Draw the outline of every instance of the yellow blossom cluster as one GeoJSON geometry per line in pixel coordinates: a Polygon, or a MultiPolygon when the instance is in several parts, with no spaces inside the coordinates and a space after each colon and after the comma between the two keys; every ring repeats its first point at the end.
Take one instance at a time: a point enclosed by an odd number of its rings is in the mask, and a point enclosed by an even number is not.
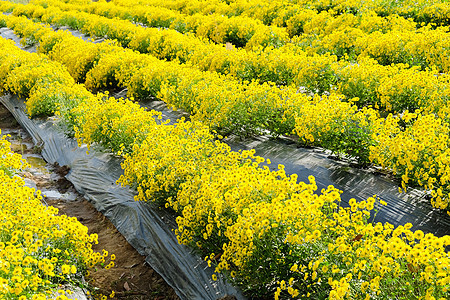
{"type": "MultiPolygon", "coordinates": [[[[119,41],[121,45],[143,53],[149,53],[160,59],[171,60],[176,59],[182,62],[187,62],[199,69],[218,72],[224,74],[230,74],[244,80],[270,81],[284,85],[294,83],[307,86],[310,90],[329,88],[331,77],[329,65],[337,59],[329,54],[323,55],[316,54],[310,55],[293,44],[289,44],[284,47],[275,48],[271,46],[264,48],[260,46],[254,51],[249,51],[245,49],[228,48],[223,44],[215,44],[190,34],[183,34],[171,29],[162,30],[157,28],[143,28],[125,20],[111,19],[77,11],[62,11],[55,6],[44,10],[42,6],[29,4],[27,5],[16,5],[13,14],[26,16],[40,19],[41,21],[61,26],[70,26],[92,36],[105,37],[119,41]],[[318,82],[317,73],[324,73],[320,80],[326,83],[318,82]],[[304,67],[299,69],[299,65],[304,67]]],[[[4,10],[10,7],[8,3],[4,10]]]]}
{"type": "Polygon", "coordinates": [[[400,117],[396,117],[391,114],[387,116],[384,120],[377,120],[374,124],[374,133],[379,141],[376,145],[371,146],[370,150],[371,160],[384,167],[391,169],[399,177],[401,177],[403,190],[406,191],[407,185],[412,182],[420,185],[431,191],[433,206],[442,209],[448,208],[449,201],[447,192],[450,178],[450,169],[448,165],[449,153],[448,149],[450,133],[450,125],[446,122],[432,114],[422,114],[406,112],[400,117]],[[408,125],[405,130],[401,130],[401,123],[408,125]]]}
{"type": "Polygon", "coordinates": [[[349,97],[355,97],[359,98],[357,102],[358,107],[371,106],[385,114],[391,112],[396,113],[400,113],[406,110],[412,111],[419,109],[428,112],[432,112],[444,119],[448,120],[448,106],[450,82],[450,78],[447,73],[439,73],[434,69],[421,70],[417,67],[411,67],[406,64],[398,64],[386,66],[380,66],[374,59],[365,58],[360,60],[354,65],[347,65],[336,72],[341,79],[337,88],[339,92],[349,97]]]}
{"type": "MultiPolygon", "coordinates": [[[[349,99],[356,97],[360,98],[359,106],[376,103],[382,109],[389,111],[414,110],[425,105],[439,107],[441,103],[447,100],[448,76],[436,76],[440,69],[447,69],[450,56],[445,54],[447,38],[440,34],[449,35],[440,30],[432,30],[420,33],[428,38],[418,38],[418,33],[413,32],[414,24],[401,18],[393,18],[386,21],[378,17],[358,25],[366,31],[373,27],[393,27],[389,34],[376,31],[384,36],[390,35],[397,39],[400,28],[406,33],[417,35],[410,39],[415,43],[423,43],[406,56],[415,58],[426,55],[421,61],[429,61],[430,69],[419,69],[427,65],[416,61],[394,59],[395,62],[405,61],[409,63],[384,66],[369,57],[374,56],[377,60],[380,56],[361,53],[355,64],[344,61],[336,62],[337,57],[327,52],[321,56],[313,51],[310,55],[291,44],[275,49],[269,48],[260,51],[228,50],[218,45],[207,45],[196,39],[184,36],[173,36],[171,31],[161,31],[155,35],[165,34],[164,38],[145,38],[140,34],[133,34],[131,42],[129,32],[139,30],[129,22],[121,25],[119,30],[114,22],[87,14],[83,17],[76,11],[67,16],[68,12],[60,12],[56,9],[43,10],[41,6],[26,5],[17,7],[15,13],[33,16],[45,14],[40,19],[47,19],[54,23],[73,25],[74,19],[83,24],[89,19],[89,26],[81,26],[90,34],[102,34],[116,38],[123,44],[140,51],[152,53],[159,58],[173,59],[177,58],[203,70],[209,70],[232,75],[238,78],[262,81],[271,81],[281,84],[294,84],[304,86],[308,91],[317,92],[331,91],[335,90],[349,99]],[[166,43],[172,39],[175,44],[164,46],[159,43],[166,43]],[[429,41],[434,36],[432,44],[422,44],[429,41]],[[430,49],[435,49],[437,54],[433,54],[430,49]],[[417,68],[409,68],[410,65],[417,65],[417,68]],[[186,39],[192,40],[189,44],[186,39]]],[[[340,26],[349,26],[356,22],[352,14],[351,21],[346,23],[347,19],[328,22],[319,19],[312,23],[309,35],[322,37],[339,32],[340,26]],[[325,26],[320,24],[330,24],[325,26]]],[[[380,38],[364,38],[372,43],[379,42],[380,38]]],[[[390,47],[399,44],[391,41],[385,44],[390,47]]],[[[363,45],[359,48],[369,51],[369,46],[363,45]]],[[[326,18],[333,18],[328,13],[326,18]]],[[[401,53],[393,48],[394,53],[401,53]]],[[[377,46],[372,49],[383,49],[377,46]]],[[[382,55],[391,58],[390,54],[382,55]]],[[[79,73],[84,71],[79,67],[79,73]]]]}
{"type": "MultiPolygon", "coordinates": [[[[231,132],[242,135],[258,133],[260,129],[267,129],[276,134],[296,133],[304,142],[324,147],[338,153],[351,155],[364,164],[373,162],[393,171],[407,184],[417,184],[431,190],[433,197],[436,207],[445,208],[448,201],[447,179],[431,185],[424,181],[420,170],[432,166],[442,174],[450,162],[445,157],[447,153],[439,154],[441,160],[435,161],[438,152],[431,150],[438,147],[439,140],[427,135],[431,140],[425,150],[424,159],[417,160],[406,182],[401,176],[408,165],[407,160],[401,158],[403,152],[392,152],[389,156],[383,149],[387,149],[397,131],[414,132],[406,135],[412,144],[418,127],[414,116],[406,126],[401,122],[390,128],[376,126],[383,123],[388,111],[396,111],[422,109],[421,115],[436,114],[444,124],[448,118],[448,76],[444,74],[437,76],[431,71],[422,71],[402,65],[380,66],[372,60],[367,59],[340,69],[339,77],[346,78],[339,86],[339,92],[358,97],[349,100],[337,95],[310,97],[298,92],[295,87],[278,87],[272,84],[264,84],[239,82],[232,77],[197,70],[188,65],[181,65],[176,62],[164,62],[148,55],[140,54],[111,43],[96,45],[81,41],[64,32],[54,32],[22,17],[2,16],[5,21],[18,32],[41,40],[40,51],[49,53],[51,58],[63,63],[78,80],[82,80],[82,74],[86,74],[86,85],[93,90],[116,85],[129,88],[129,95],[141,99],[151,96],[158,96],[175,108],[182,108],[193,114],[193,118],[221,131],[226,134],[231,132]],[[384,139],[380,127],[388,134],[389,139],[384,139]],[[363,107],[372,104],[376,109],[363,107]],[[385,83],[381,87],[378,82],[385,83]]],[[[118,151],[120,142],[113,148],[118,151]]],[[[74,116],[69,124],[75,124],[74,116]]],[[[66,109],[66,113],[74,111],[66,109]]]]}
{"type": "Polygon", "coordinates": [[[317,1],[305,0],[299,0],[297,1],[292,1],[297,5],[306,6],[320,11],[325,10],[333,10],[339,13],[346,12],[356,13],[369,10],[374,11],[381,16],[394,15],[398,15],[406,18],[410,18],[417,22],[432,23],[444,26],[448,23],[450,8],[448,1],[438,0],[404,0],[400,2],[390,1],[392,2],[387,2],[380,0],[371,1],[369,2],[357,0],[337,0],[325,1],[321,0],[317,1]]]}
{"type": "MultiPolygon", "coordinates": [[[[128,49],[124,49],[113,43],[96,44],[85,42],[65,32],[50,32],[40,37],[39,51],[49,54],[50,58],[64,64],[73,77],[82,82],[92,91],[117,86],[128,88],[128,96],[143,99],[153,96],[158,96],[172,107],[183,109],[213,128],[219,129],[224,133],[233,132],[240,135],[247,135],[257,133],[264,129],[268,129],[276,134],[289,134],[293,130],[294,122],[293,114],[295,109],[308,100],[308,96],[298,92],[295,87],[278,87],[270,83],[259,84],[255,81],[249,83],[241,82],[230,76],[221,75],[213,72],[207,72],[174,62],[165,62],[148,55],[141,54],[128,49]]],[[[21,17],[10,17],[5,17],[9,26],[15,29],[21,35],[26,33],[28,28],[36,27],[36,31],[41,32],[41,26],[21,17]]]]}
{"type": "MultiPolygon", "coordinates": [[[[152,200],[178,212],[176,233],[180,242],[191,246],[208,255],[207,260],[217,263],[216,271],[230,272],[237,280],[242,280],[256,288],[263,285],[277,297],[290,297],[327,295],[330,299],[351,298],[364,298],[368,296],[394,297],[397,293],[442,298],[448,297],[448,256],[443,249],[449,242],[448,237],[440,238],[428,235],[426,239],[420,231],[412,232],[410,224],[394,229],[390,224],[368,224],[367,220],[378,201],[372,197],[363,202],[350,201],[350,208],[339,207],[340,192],[331,186],[320,195],[313,194],[317,188],[312,177],[310,184],[298,183],[295,175],[287,176],[281,165],[276,172],[260,166],[264,158],[254,156],[254,151],[233,152],[224,144],[215,140],[208,128],[198,123],[180,120],[173,125],[159,124],[149,121],[141,131],[147,134],[144,141],[134,143],[130,152],[124,154],[124,175],[119,179],[120,183],[136,187],[138,194],[135,200],[152,200]],[[399,281],[405,288],[398,291],[399,281]],[[271,268],[285,271],[274,272],[271,268]],[[269,274],[257,270],[268,270],[269,274]]],[[[153,120],[154,113],[141,110],[133,103],[117,99],[99,100],[88,103],[82,109],[87,112],[80,120],[80,138],[94,126],[110,129],[101,133],[107,138],[124,131],[129,123],[131,132],[136,127],[127,114],[138,114],[141,120],[153,120]],[[110,127],[120,122],[122,127],[110,127]]],[[[99,143],[109,146],[101,138],[94,140],[85,139],[89,143],[99,143]]]]}
{"type": "Polygon", "coordinates": [[[405,192],[409,185],[419,185],[431,193],[433,206],[438,208],[447,210],[450,203],[449,194],[450,165],[449,138],[448,106],[441,107],[439,113],[445,114],[446,118],[440,118],[436,113],[417,110],[413,112],[405,111],[400,114],[389,114],[384,117],[380,116],[376,111],[370,108],[359,109],[353,104],[340,101],[337,96],[321,97],[315,96],[312,100],[302,106],[295,117],[295,131],[307,144],[319,145],[339,153],[346,153],[358,159],[361,164],[373,163],[393,172],[401,181],[402,188],[405,192]]]}
{"type": "Polygon", "coordinates": [[[280,46],[287,42],[288,38],[286,29],[274,26],[265,26],[261,21],[248,17],[234,17],[230,18],[220,14],[215,14],[207,15],[197,14],[189,16],[161,7],[144,5],[134,6],[132,10],[105,2],[86,3],[86,5],[67,3],[56,0],[52,1],[45,0],[33,1],[33,4],[57,7],[65,11],[82,11],[111,18],[127,19],[144,25],[149,27],[168,28],[174,29],[181,33],[192,32],[197,36],[209,39],[217,43],[226,43],[228,42],[237,47],[245,47],[250,49],[256,46],[280,46]]]}
{"type": "MultiPolygon", "coordinates": [[[[355,0],[302,0],[290,1],[282,0],[268,1],[256,0],[252,1],[244,0],[223,1],[219,0],[210,0],[206,2],[201,0],[173,0],[169,1],[159,0],[111,0],[114,4],[126,7],[132,7],[138,5],[147,5],[163,7],[190,15],[199,13],[202,14],[208,14],[215,13],[229,16],[246,16],[263,21],[267,25],[274,25],[282,27],[286,27],[297,14],[306,8],[312,11],[333,11],[337,14],[346,13],[356,14],[368,11],[374,11],[380,16],[398,15],[407,18],[411,18],[415,21],[421,23],[433,23],[440,26],[444,26],[448,23],[450,10],[450,6],[447,1],[439,0],[414,0],[392,1],[387,2],[382,0],[367,1],[355,0]]],[[[77,1],[81,4],[85,4],[87,1],[77,1]]]]}
{"type": "MultiPolygon", "coordinates": [[[[68,84],[74,84],[74,80],[67,72],[63,73],[64,68],[58,63],[53,62],[42,56],[35,54],[27,56],[27,58],[23,60],[19,60],[15,59],[17,55],[14,53],[6,52],[2,52],[1,55],[2,64],[0,73],[2,89],[26,97],[35,90],[46,85],[48,82],[58,82],[63,85],[68,84]]],[[[16,46],[10,48],[20,51],[16,46]]]]}
{"type": "MultiPolygon", "coordinates": [[[[98,253],[92,251],[92,244],[98,243],[96,234],[89,235],[87,227],[78,222],[76,218],[58,214],[58,210],[50,206],[46,206],[41,203],[41,192],[25,186],[24,180],[15,174],[28,165],[19,154],[12,153],[9,142],[1,135],[0,142],[0,274],[0,299],[29,299],[42,300],[49,299],[61,284],[82,285],[82,276],[87,267],[91,267],[104,261],[105,257],[98,253]]],[[[67,299],[62,296],[56,299],[67,299]]]]}
{"type": "MultiPolygon", "coordinates": [[[[350,208],[340,207],[340,192],[331,186],[317,194],[314,178],[310,177],[310,184],[298,182],[296,175],[287,176],[281,164],[275,172],[260,164],[271,162],[254,155],[254,150],[238,152],[230,151],[229,147],[216,139],[208,127],[196,121],[188,122],[180,120],[173,125],[157,122],[156,113],[147,111],[130,101],[108,98],[107,94],[90,95],[86,92],[86,98],[76,102],[71,110],[75,125],[74,131],[78,139],[92,145],[97,143],[126,158],[123,163],[124,174],[118,182],[133,186],[138,190],[137,200],[153,200],[177,212],[177,235],[180,242],[191,245],[207,256],[207,260],[216,264],[216,270],[230,274],[236,281],[248,286],[252,291],[266,293],[257,296],[266,297],[271,293],[275,298],[302,297],[339,299],[394,298],[406,293],[418,297],[445,299],[448,295],[450,273],[448,269],[449,257],[444,249],[450,242],[448,236],[440,238],[418,231],[412,232],[410,223],[396,228],[389,224],[368,224],[370,213],[383,202],[371,197],[362,202],[350,201],[350,208]]],[[[311,104],[333,107],[340,97],[313,97],[311,104]]],[[[351,119],[354,107],[342,105],[340,116],[351,119]]],[[[366,124],[379,121],[368,111],[364,115],[366,124]]],[[[16,51],[16,58],[34,56],[23,51],[16,51]]],[[[3,40],[4,49],[12,52],[12,44],[3,40]]],[[[61,265],[61,275],[68,271],[67,267],[61,265]]],[[[63,40],[63,34],[56,35],[63,40]]]]}
{"type": "Polygon", "coordinates": [[[266,159],[254,156],[254,150],[238,152],[229,151],[229,147],[215,140],[208,129],[197,123],[181,121],[173,125],[156,125],[152,133],[139,145],[135,143],[131,153],[126,155],[123,165],[124,174],[119,180],[121,184],[135,186],[138,192],[135,200],[152,200],[171,208],[178,213],[176,234],[180,243],[190,245],[205,254],[209,263],[216,262],[216,272],[229,272],[240,282],[251,286],[252,292],[264,285],[264,292],[279,296],[304,297],[308,292],[312,299],[320,296],[335,299],[377,297],[394,297],[398,293],[420,297],[431,296],[444,299],[448,296],[449,278],[447,267],[450,258],[443,248],[450,242],[449,237],[438,238],[430,235],[422,241],[423,235],[420,231],[412,232],[410,224],[396,228],[389,224],[371,224],[367,222],[371,212],[380,202],[373,197],[361,202],[350,201],[350,208],[340,208],[340,192],[332,187],[317,195],[313,176],[310,184],[298,183],[295,175],[287,176],[282,165],[275,172],[259,165],[266,159]],[[406,288],[398,290],[399,281],[406,288]],[[425,284],[426,288],[413,288],[425,284]]]}
{"type": "Polygon", "coordinates": [[[89,146],[94,143],[100,144],[116,154],[121,155],[131,152],[134,144],[140,144],[148,135],[152,134],[157,123],[155,119],[161,119],[161,112],[152,111],[147,111],[142,107],[137,104],[127,100],[108,97],[108,94],[99,94],[95,96],[92,95],[71,110],[74,119],[69,122],[75,124],[74,131],[79,144],[85,143],[89,146]]]}
{"type": "Polygon", "coordinates": [[[371,146],[381,143],[374,130],[374,122],[380,119],[378,113],[373,109],[364,107],[360,110],[352,102],[344,102],[338,97],[334,95],[320,97],[316,95],[312,100],[304,104],[296,111],[294,132],[307,144],[318,145],[331,150],[337,154],[345,154],[350,155],[358,160],[362,164],[366,164],[370,162],[371,146]]]}
{"type": "Polygon", "coordinates": [[[5,138],[7,137],[2,135],[0,138],[0,170],[5,174],[10,175],[14,175],[17,170],[21,170],[29,165],[22,159],[21,155],[11,152],[10,146],[10,142],[5,138]]]}
{"type": "MultiPolygon", "coordinates": [[[[321,12],[298,8],[293,15],[287,22],[287,30],[291,36],[300,35],[291,42],[297,45],[306,45],[301,49],[311,53],[321,53],[328,52],[339,57],[354,57],[361,56],[374,58],[384,65],[392,63],[407,63],[424,67],[435,67],[446,72],[450,69],[449,50],[447,46],[450,40],[447,27],[432,28],[431,24],[417,29],[420,25],[411,20],[395,15],[384,17],[379,16],[372,10],[355,15],[351,13],[336,14],[334,10],[325,11],[321,12]]],[[[111,18],[118,17],[144,23],[152,27],[166,27],[175,29],[180,32],[192,32],[200,37],[205,37],[215,42],[220,43],[230,42],[234,45],[241,46],[247,45],[248,50],[258,45],[267,46],[280,46],[290,41],[280,33],[274,35],[274,26],[269,32],[265,27],[256,29],[252,22],[252,18],[240,16],[230,19],[224,16],[214,14],[208,15],[195,14],[180,22],[180,16],[174,16],[175,12],[164,8],[162,13],[158,12],[163,8],[151,6],[133,6],[132,9],[113,5],[109,3],[99,3],[84,5],[67,4],[57,0],[52,1],[42,0],[42,2],[34,1],[34,4],[59,7],[64,10],[80,10],[111,18]],[[231,25],[229,20],[236,20],[242,18],[243,27],[231,25]],[[259,37],[265,40],[255,42],[252,37],[259,37]],[[264,39],[271,38],[270,44],[264,39]]]]}
{"type": "Polygon", "coordinates": [[[74,79],[61,64],[50,60],[44,55],[24,52],[14,45],[12,41],[1,39],[0,44],[2,51],[0,55],[0,90],[16,94],[27,98],[27,108],[29,116],[47,116],[52,115],[57,111],[64,113],[70,114],[70,109],[74,106],[76,101],[81,101],[90,95],[84,87],[75,83],[74,79]]]}
{"type": "MultiPolygon", "coordinates": [[[[350,98],[359,97],[358,105],[377,104],[386,110],[397,110],[408,109],[412,110],[424,106],[423,99],[433,98],[427,104],[438,108],[445,99],[441,99],[448,87],[445,76],[435,77],[434,72],[428,71],[424,72],[411,70],[402,65],[392,66],[380,66],[372,60],[364,60],[355,65],[343,66],[337,63],[330,68],[330,58],[325,56],[310,66],[305,66],[297,77],[302,77],[305,82],[316,89],[329,89],[326,78],[331,78],[335,75],[341,79],[338,86],[338,92],[350,98]],[[325,76],[311,76],[318,71],[322,72],[325,76]],[[325,78],[323,82],[316,82],[318,77],[325,78]],[[412,86],[414,91],[409,92],[412,86]],[[414,98],[411,94],[415,94],[414,98]]],[[[68,60],[65,64],[77,80],[81,79],[83,74],[87,72],[86,68],[95,64],[100,52],[107,50],[105,49],[98,50],[94,45],[85,44],[83,55],[72,50],[79,47],[75,39],[71,39],[71,48],[68,43],[53,48],[53,52],[59,51],[54,56],[68,60]]],[[[46,41],[42,48],[54,46],[54,41],[46,41]],[[51,45],[46,46],[47,42],[51,45]]],[[[142,56],[139,66],[149,64],[144,60],[148,57],[142,56]]],[[[141,78],[136,87],[148,85],[141,78]]],[[[103,72],[111,72],[102,65],[97,68],[103,68],[103,72]]],[[[104,77],[94,76],[94,78],[102,82],[104,77]]],[[[109,74],[110,80],[109,84],[113,84],[112,74],[109,74]]],[[[145,71],[143,76],[133,76],[136,78],[145,77],[145,71]]],[[[130,94],[138,99],[140,95],[130,94]]],[[[9,22],[9,26],[14,26],[14,22],[9,22]]],[[[135,55],[134,59],[139,60],[139,56],[135,55]]],[[[129,71],[133,68],[125,68],[129,71]]],[[[125,80],[121,79],[122,85],[125,80]]],[[[185,109],[183,106],[178,106],[185,109]]]]}
{"type": "MultiPolygon", "coordinates": [[[[309,14],[299,21],[301,25],[302,34],[294,38],[294,44],[306,46],[301,48],[310,53],[330,53],[336,55],[340,58],[353,60],[358,57],[369,57],[375,59],[382,65],[388,65],[394,63],[405,63],[423,68],[430,68],[435,67],[440,72],[448,72],[450,67],[449,50],[448,46],[450,39],[450,35],[448,31],[448,25],[436,28],[430,25],[420,27],[420,25],[410,20],[398,16],[380,17],[373,11],[356,15],[345,13],[336,16],[332,11],[324,11],[313,15],[309,14]]],[[[302,18],[301,14],[296,18],[302,18]]]]}

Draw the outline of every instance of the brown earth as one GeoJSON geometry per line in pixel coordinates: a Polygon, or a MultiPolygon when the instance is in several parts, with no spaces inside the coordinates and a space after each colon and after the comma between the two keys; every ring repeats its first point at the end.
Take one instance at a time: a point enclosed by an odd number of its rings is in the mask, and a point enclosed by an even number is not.
{"type": "MultiPolygon", "coordinates": [[[[138,253],[125,239],[108,219],[100,213],[85,199],[78,193],[76,200],[72,201],[46,197],[45,202],[58,208],[60,213],[75,217],[83,224],[89,228],[89,233],[97,233],[99,243],[93,247],[95,251],[107,250],[111,254],[115,254],[116,258],[114,267],[110,269],[98,268],[94,270],[90,270],[90,274],[86,279],[98,299],[103,295],[109,296],[114,290],[116,299],[138,300],[151,299],[179,299],[172,288],[145,262],[145,258],[138,253]]],[[[37,150],[32,147],[23,147],[24,143],[32,143],[31,139],[24,131],[5,107],[0,104],[0,128],[4,134],[10,131],[12,135],[11,139],[20,139],[19,148],[16,140],[13,150],[22,154],[32,153],[37,150]],[[19,136],[14,136],[20,132],[19,136]]],[[[66,166],[56,166],[48,166],[49,170],[54,172],[60,176],[57,180],[53,180],[48,176],[38,176],[26,171],[20,176],[34,181],[39,189],[52,189],[57,190],[61,193],[71,192],[76,193],[71,183],[63,177],[70,171],[66,166]]]]}
{"type": "Polygon", "coordinates": [[[107,270],[102,268],[95,270],[90,270],[90,275],[87,279],[90,284],[98,289],[97,294],[110,295],[113,290],[115,293],[115,298],[122,299],[178,299],[175,293],[154,270],[147,265],[144,258],[130,245],[109,220],[95,209],[86,199],[82,198],[74,201],[64,201],[56,199],[46,200],[48,204],[58,208],[60,213],[76,217],[83,224],[89,228],[89,233],[97,233],[99,244],[93,246],[94,251],[99,251],[106,250],[111,254],[116,254],[115,267],[107,270]]]}

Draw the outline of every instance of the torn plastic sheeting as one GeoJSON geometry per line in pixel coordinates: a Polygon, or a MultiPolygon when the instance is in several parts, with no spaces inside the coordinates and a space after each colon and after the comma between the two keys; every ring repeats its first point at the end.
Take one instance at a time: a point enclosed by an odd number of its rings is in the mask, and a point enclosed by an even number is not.
{"type": "Polygon", "coordinates": [[[176,227],[174,217],[167,212],[158,208],[150,203],[133,201],[134,193],[128,188],[117,186],[115,182],[123,172],[118,158],[92,149],[86,154],[87,147],[78,147],[77,142],[65,136],[58,128],[53,121],[30,120],[24,112],[25,106],[22,100],[10,95],[5,95],[0,100],[16,119],[29,133],[35,142],[43,141],[42,155],[47,162],[70,166],[71,170],[66,177],[73,183],[75,188],[93,203],[96,209],[108,217],[111,221],[133,247],[141,254],[146,256],[146,260],[153,269],[160,274],[182,299],[217,299],[226,295],[234,295],[239,299],[245,299],[237,289],[225,282],[223,276],[219,276],[217,281],[212,280],[213,268],[209,268],[203,259],[192,254],[189,248],[179,244],[171,229],[176,227]]]}

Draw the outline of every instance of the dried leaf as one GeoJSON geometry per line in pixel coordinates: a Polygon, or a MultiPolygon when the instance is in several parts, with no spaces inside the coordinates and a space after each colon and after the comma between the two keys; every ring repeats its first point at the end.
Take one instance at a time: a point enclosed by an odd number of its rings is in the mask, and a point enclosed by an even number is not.
{"type": "Polygon", "coordinates": [[[362,240],[360,239],[364,236],[362,234],[358,234],[355,238],[352,239],[352,241],[357,241],[362,240]]]}
{"type": "Polygon", "coordinates": [[[417,273],[418,271],[418,267],[416,267],[410,263],[407,263],[407,267],[409,271],[413,273],[417,273]]]}

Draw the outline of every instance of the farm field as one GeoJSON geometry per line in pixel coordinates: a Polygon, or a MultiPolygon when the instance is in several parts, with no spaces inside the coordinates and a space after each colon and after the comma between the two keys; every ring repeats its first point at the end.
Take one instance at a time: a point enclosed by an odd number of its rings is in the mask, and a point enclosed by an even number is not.
{"type": "MultiPolygon", "coordinates": [[[[87,226],[90,234],[97,234],[99,243],[93,245],[93,250],[100,252],[104,249],[116,256],[114,268],[89,268],[90,275],[85,278],[90,285],[82,287],[85,295],[89,291],[99,299],[103,295],[110,296],[114,290],[115,298],[122,299],[178,299],[173,291],[156,272],[149,267],[145,260],[124,238],[116,229],[111,222],[95,209],[93,205],[76,192],[73,186],[64,176],[69,172],[68,168],[55,165],[46,164],[39,152],[31,137],[23,130],[6,108],[0,105],[0,128],[4,135],[9,134],[8,140],[11,144],[11,149],[22,156],[31,165],[19,174],[24,179],[27,186],[37,188],[42,191],[43,203],[55,207],[59,210],[58,214],[77,218],[83,225],[87,226]]],[[[71,294],[72,300],[76,295],[80,300],[80,290],[75,290],[79,294],[71,294]]],[[[60,284],[72,290],[73,288],[66,284],[61,279],[60,284]]]]}
{"type": "MultiPolygon", "coordinates": [[[[25,99],[27,116],[32,119],[56,118],[65,134],[90,151],[99,149],[120,159],[123,172],[116,184],[135,190],[135,200],[150,202],[175,215],[176,228],[173,232],[179,242],[204,259],[213,272],[212,281],[223,278],[240,289],[246,298],[261,299],[450,299],[450,228],[440,228],[440,235],[415,229],[419,224],[391,224],[371,221],[387,203],[376,195],[343,203],[340,190],[330,186],[319,191],[313,175],[306,182],[298,181],[298,174],[287,174],[283,165],[272,166],[269,158],[255,155],[255,150],[232,151],[225,138],[231,136],[243,139],[254,136],[287,137],[296,141],[299,147],[319,148],[341,161],[365,170],[376,170],[398,185],[399,194],[419,189],[435,210],[449,214],[450,172],[450,76],[450,4],[445,1],[315,1],[254,1],[118,0],[93,2],[86,0],[33,0],[25,4],[0,1],[0,26],[23,38],[21,48],[4,38],[0,38],[0,87],[3,93],[25,99]],[[169,108],[184,111],[187,118],[167,120],[157,111],[148,109],[140,104],[153,100],[163,100],[169,108]],[[116,91],[126,91],[126,98],[111,97],[116,91]],[[91,36],[91,40],[78,38],[77,33],[91,36]]],[[[13,249],[41,257],[51,257],[37,244],[43,233],[30,231],[32,225],[21,223],[24,229],[5,224],[1,231],[2,295],[7,299],[45,299],[45,289],[51,289],[54,277],[75,282],[83,275],[77,271],[102,260],[90,252],[92,237],[87,236],[81,247],[70,236],[64,246],[80,250],[72,271],[66,272],[67,263],[51,267],[61,269],[59,278],[51,269],[49,261],[23,261],[8,254],[13,249]],[[40,275],[45,283],[36,283],[40,275]]],[[[34,196],[14,175],[26,164],[17,156],[9,152],[5,141],[0,170],[5,178],[3,207],[16,208],[12,190],[21,190],[39,211],[39,190],[34,196]]],[[[72,258],[62,256],[54,262],[64,262],[72,258]]]]}

